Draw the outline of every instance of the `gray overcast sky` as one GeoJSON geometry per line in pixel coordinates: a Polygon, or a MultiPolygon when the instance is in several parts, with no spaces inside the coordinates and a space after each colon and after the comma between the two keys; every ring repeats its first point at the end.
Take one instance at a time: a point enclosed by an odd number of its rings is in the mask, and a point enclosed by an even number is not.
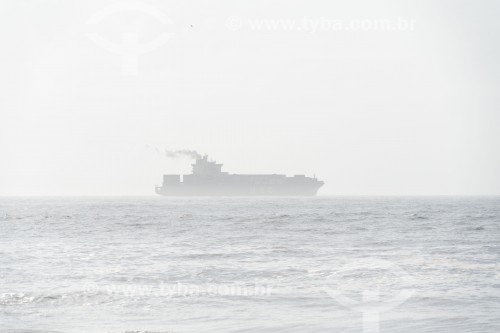
{"type": "Polygon", "coordinates": [[[225,164],[223,169],[232,173],[276,173],[316,175],[327,183],[319,194],[411,195],[416,194],[500,194],[500,104],[498,92],[500,87],[500,44],[499,1],[419,1],[136,1],[43,1],[5,0],[0,3],[0,155],[0,195],[63,195],[152,194],[163,173],[190,173],[190,160],[169,160],[157,154],[154,148],[195,149],[225,164]],[[413,30],[401,25],[392,31],[372,28],[380,19],[393,24],[415,22],[413,30]]]}

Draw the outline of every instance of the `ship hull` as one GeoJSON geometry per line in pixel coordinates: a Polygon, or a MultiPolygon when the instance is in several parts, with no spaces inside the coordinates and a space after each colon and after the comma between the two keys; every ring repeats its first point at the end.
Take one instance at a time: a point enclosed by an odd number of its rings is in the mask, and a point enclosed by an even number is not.
{"type": "Polygon", "coordinates": [[[237,187],[233,186],[187,186],[183,185],[179,186],[159,187],[156,188],[156,193],[163,196],[315,196],[322,184],[306,186],[286,186],[286,185],[277,187],[259,186],[241,186],[237,187]]]}

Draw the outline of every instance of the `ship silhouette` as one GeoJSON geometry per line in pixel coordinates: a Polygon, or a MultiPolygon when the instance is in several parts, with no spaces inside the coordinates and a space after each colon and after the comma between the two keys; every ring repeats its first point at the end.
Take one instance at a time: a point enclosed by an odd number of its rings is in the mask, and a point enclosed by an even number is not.
{"type": "Polygon", "coordinates": [[[316,177],[307,177],[304,175],[297,175],[290,177],[278,174],[266,174],[262,175],[256,174],[229,174],[221,170],[223,164],[219,164],[214,161],[209,161],[207,155],[197,158],[194,164],[192,164],[192,174],[182,176],[175,174],[169,174],[163,175],[163,185],[156,187],[156,193],[160,195],[169,196],[312,196],[316,195],[320,187],[325,183],[316,179],[316,177]]]}

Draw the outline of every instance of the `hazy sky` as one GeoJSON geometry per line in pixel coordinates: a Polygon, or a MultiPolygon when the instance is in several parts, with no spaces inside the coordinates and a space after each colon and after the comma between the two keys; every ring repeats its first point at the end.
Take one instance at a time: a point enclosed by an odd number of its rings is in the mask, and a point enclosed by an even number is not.
{"type": "Polygon", "coordinates": [[[134,1],[4,0],[0,2],[0,195],[56,195],[153,194],[155,184],[159,184],[163,173],[190,173],[190,160],[170,160],[158,154],[155,149],[194,149],[224,163],[224,170],[233,173],[278,173],[315,175],[326,183],[319,194],[411,195],[430,194],[500,194],[500,65],[500,36],[500,1],[421,1],[290,1],[134,1]],[[372,28],[381,19],[395,24],[414,22],[413,30],[401,25],[393,31],[372,28]],[[331,28],[326,22],[342,23],[331,28]],[[315,32],[308,23],[317,24],[315,32]]]}

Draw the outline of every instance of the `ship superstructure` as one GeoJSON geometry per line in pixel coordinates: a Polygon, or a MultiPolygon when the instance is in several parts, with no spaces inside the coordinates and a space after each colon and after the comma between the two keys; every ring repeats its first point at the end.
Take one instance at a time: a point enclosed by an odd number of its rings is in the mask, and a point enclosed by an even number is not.
{"type": "Polygon", "coordinates": [[[319,188],[324,185],[324,182],[304,175],[297,175],[290,177],[278,174],[266,174],[262,175],[246,174],[230,174],[222,171],[222,164],[219,164],[214,161],[209,161],[207,154],[205,156],[198,158],[192,166],[192,174],[182,176],[180,175],[163,175],[163,185],[156,187],[156,193],[161,195],[170,196],[312,196],[316,195],[319,188]]]}

